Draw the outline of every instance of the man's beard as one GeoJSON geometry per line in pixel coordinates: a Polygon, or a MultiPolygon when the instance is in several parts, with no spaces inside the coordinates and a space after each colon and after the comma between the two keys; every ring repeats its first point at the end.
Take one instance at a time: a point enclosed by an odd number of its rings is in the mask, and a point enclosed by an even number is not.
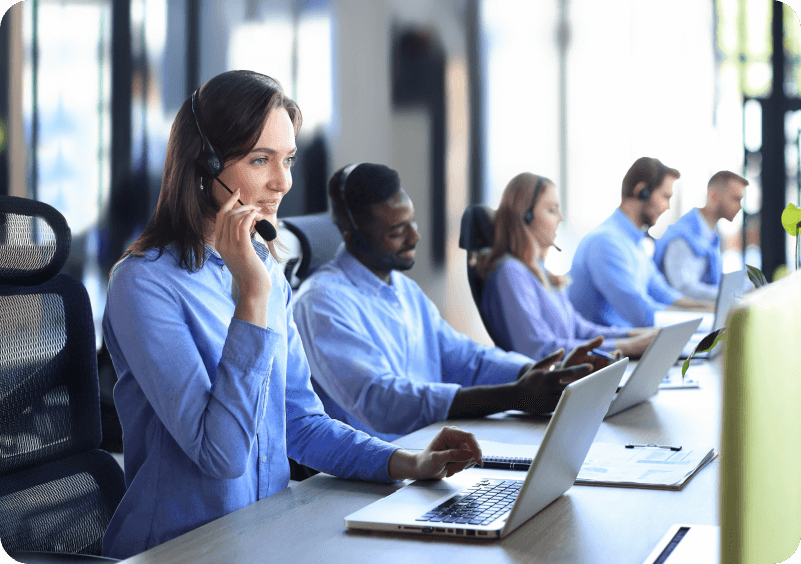
{"type": "MultiPolygon", "coordinates": [[[[409,270],[415,265],[415,258],[407,259],[403,259],[398,256],[400,253],[397,254],[393,253],[386,253],[370,252],[368,256],[371,266],[380,270],[387,271],[397,270],[398,271],[405,271],[409,270]]],[[[401,253],[405,252],[412,249],[404,249],[401,253]]]]}

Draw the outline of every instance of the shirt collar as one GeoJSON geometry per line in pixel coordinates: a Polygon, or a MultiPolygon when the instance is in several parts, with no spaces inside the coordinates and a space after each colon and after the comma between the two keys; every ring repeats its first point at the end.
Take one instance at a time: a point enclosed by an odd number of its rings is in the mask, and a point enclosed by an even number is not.
{"type": "Polygon", "coordinates": [[[711,240],[715,233],[710,227],[705,218],[701,213],[699,208],[693,208],[695,213],[697,222],[699,223],[702,237],[707,240],[711,240]]]}
{"type": "Polygon", "coordinates": [[[640,229],[617,207],[610,218],[615,226],[624,232],[634,243],[638,244],[645,236],[645,232],[640,229]]]}
{"type": "MultiPolygon", "coordinates": [[[[258,238],[251,238],[251,240],[253,247],[262,262],[266,262],[267,258],[270,254],[269,248],[258,238]]],[[[225,264],[220,254],[212,247],[208,243],[204,243],[204,246],[206,254],[206,258],[218,264],[225,264]]]]}
{"type": "Polygon", "coordinates": [[[395,271],[391,271],[390,274],[392,285],[386,283],[378,277],[348,251],[344,243],[341,243],[334,261],[350,281],[359,289],[370,294],[375,294],[380,292],[387,288],[393,288],[396,275],[395,271]]]}

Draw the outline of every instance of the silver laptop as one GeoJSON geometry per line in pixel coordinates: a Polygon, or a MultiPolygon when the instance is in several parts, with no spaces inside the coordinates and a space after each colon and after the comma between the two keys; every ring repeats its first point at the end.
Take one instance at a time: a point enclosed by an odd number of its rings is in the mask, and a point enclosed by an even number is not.
{"type": "MultiPolygon", "coordinates": [[[[725,326],[730,309],[743,294],[747,275],[745,269],[723,274],[719,287],[712,326],[711,328],[703,325],[697,329],[698,334],[693,336],[684,347],[679,358],[686,359],[695,349],[701,339],[709,333],[725,326]]],[[[696,354],[693,358],[714,358],[722,349],[720,343],[709,352],[696,354]]]]}
{"type": "Polygon", "coordinates": [[[647,400],[657,392],[660,384],[670,368],[678,359],[683,347],[694,333],[701,321],[700,317],[689,321],[666,327],[661,328],[630,374],[616,394],[609,407],[607,416],[613,415],[621,411],[647,400]]]}
{"type": "Polygon", "coordinates": [[[519,476],[520,472],[474,468],[461,472],[450,478],[439,480],[416,481],[346,517],[345,524],[348,528],[419,534],[456,536],[478,538],[503,538],[567,491],[573,484],[598,430],[614,393],[628,365],[628,359],[624,359],[566,386],[547,428],[540,446],[523,480],[506,479],[519,476]]]}

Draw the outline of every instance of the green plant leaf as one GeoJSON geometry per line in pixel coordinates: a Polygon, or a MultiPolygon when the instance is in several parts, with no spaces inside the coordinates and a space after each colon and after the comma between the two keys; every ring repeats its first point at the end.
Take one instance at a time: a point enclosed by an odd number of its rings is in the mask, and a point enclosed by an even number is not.
{"type": "Polygon", "coordinates": [[[764,275],[761,270],[757,268],[750,265],[746,265],[747,274],[749,279],[754,285],[757,288],[767,285],[767,281],[764,275]]]}
{"type": "Polygon", "coordinates": [[[704,336],[682,365],[682,377],[683,379],[689,366],[690,361],[695,354],[702,352],[706,352],[712,349],[722,338],[726,328],[723,327],[704,336]]]}
{"type": "Polygon", "coordinates": [[[798,234],[798,227],[801,222],[801,209],[797,208],[794,204],[790,203],[783,211],[781,215],[781,223],[785,230],[792,236],[796,237],[798,234]]]}

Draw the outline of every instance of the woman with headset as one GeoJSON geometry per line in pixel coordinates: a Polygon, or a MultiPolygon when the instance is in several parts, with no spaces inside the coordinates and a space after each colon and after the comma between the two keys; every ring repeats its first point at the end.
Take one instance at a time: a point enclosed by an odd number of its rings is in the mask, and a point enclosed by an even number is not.
{"type": "Polygon", "coordinates": [[[570,350],[589,339],[601,337],[599,349],[609,351],[618,350],[623,356],[640,357],[655,335],[653,328],[630,329],[598,325],[587,320],[576,312],[566,294],[567,277],[554,275],[546,270],[544,262],[550,247],[554,245],[557,227],[562,221],[555,184],[547,178],[529,173],[521,173],[513,178],[505,188],[494,221],[494,243],[492,249],[479,256],[476,270],[483,283],[482,312],[499,346],[538,359],[561,347],[570,350]]]}
{"type": "Polygon", "coordinates": [[[448,476],[481,459],[480,449],[473,435],[448,426],[421,452],[414,455],[329,418],[311,387],[309,369],[291,312],[291,292],[277,259],[274,226],[280,201],[291,188],[296,136],[302,121],[300,110],[272,78],[250,71],[229,71],[211,79],[180,107],[170,134],[159,201],[150,222],[112,270],[103,322],[104,335],[119,379],[113,392],[123,431],[126,492],[105,533],[102,553],[117,558],[129,557],[285,488],[289,480],[288,456],[312,468],[343,477],[379,481],[448,476]]]}

